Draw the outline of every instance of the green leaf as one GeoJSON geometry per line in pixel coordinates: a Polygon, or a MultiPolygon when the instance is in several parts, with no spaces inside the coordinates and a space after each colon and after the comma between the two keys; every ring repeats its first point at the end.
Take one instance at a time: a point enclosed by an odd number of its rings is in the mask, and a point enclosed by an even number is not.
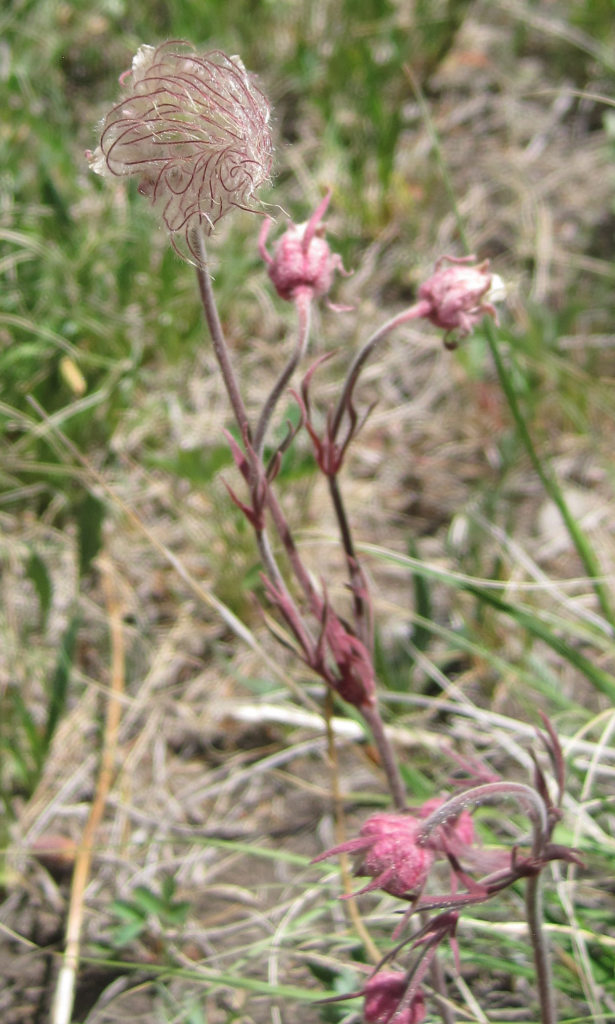
{"type": "Polygon", "coordinates": [[[156,916],[160,916],[166,910],[166,904],[163,898],[144,886],[137,886],[132,892],[133,899],[136,905],[140,907],[149,914],[156,916]]]}
{"type": "Polygon", "coordinates": [[[41,557],[37,553],[33,551],[30,556],[26,565],[26,575],[32,582],[38,595],[41,617],[40,628],[44,629],[46,624],[48,613],[50,608],[53,590],[50,577],[45,564],[41,557]]]}
{"type": "Polygon", "coordinates": [[[105,510],[105,504],[89,492],[76,508],[76,515],[78,534],[79,558],[79,570],[82,577],[89,569],[92,561],[100,550],[102,542],[102,525],[104,520],[105,510]]]}
{"type": "Polygon", "coordinates": [[[59,720],[65,708],[69,682],[79,627],[79,617],[75,614],[70,621],[61,641],[55,670],[49,688],[49,701],[46,724],[44,734],[44,750],[48,749],[56,729],[59,720]]]}
{"type": "Polygon", "coordinates": [[[39,728],[34,718],[27,707],[19,690],[13,689],[12,696],[14,709],[26,740],[27,752],[20,748],[24,744],[13,743],[11,753],[21,767],[22,780],[30,792],[33,789],[37,781],[47,748],[39,728]],[[32,765],[26,772],[26,766],[28,762],[28,754],[32,765]]]}
{"type": "Polygon", "coordinates": [[[579,669],[594,686],[609,697],[611,701],[615,701],[615,680],[612,675],[602,669],[576,649],[557,636],[535,616],[516,605],[512,605],[496,597],[491,593],[478,587],[466,585],[463,589],[472,594],[484,603],[512,618],[529,633],[543,641],[572,665],[579,669]]]}
{"type": "Polygon", "coordinates": [[[409,799],[411,803],[421,803],[430,798],[433,794],[433,782],[421,771],[417,768],[413,767],[410,762],[401,762],[400,769],[404,781],[410,794],[409,799]]]}
{"type": "MultiPolygon", "coordinates": [[[[412,577],[414,592],[416,613],[423,619],[429,621],[432,617],[432,608],[429,579],[425,574],[418,572],[413,572],[412,577]]],[[[431,637],[431,632],[417,621],[412,638],[413,646],[419,651],[427,650],[431,637]]],[[[412,538],[408,542],[408,555],[415,560],[419,558],[418,551],[412,538]]]]}
{"type": "Polygon", "coordinates": [[[177,477],[186,479],[194,484],[201,485],[209,484],[219,471],[232,463],[232,456],[227,445],[217,445],[210,449],[197,448],[191,449],[179,449],[171,456],[150,453],[146,456],[145,464],[159,468],[177,477]]]}
{"type": "Polygon", "coordinates": [[[111,912],[117,917],[128,922],[138,922],[143,925],[148,915],[148,913],[131,901],[119,899],[115,899],[111,905],[111,912]]]}
{"type": "Polygon", "coordinates": [[[185,924],[189,912],[191,908],[191,903],[187,901],[178,901],[166,907],[160,916],[164,924],[175,927],[179,927],[185,924]]]}
{"type": "Polygon", "coordinates": [[[139,921],[125,924],[112,929],[110,936],[110,941],[113,946],[120,949],[128,945],[137,938],[144,930],[146,925],[144,921],[139,921]]]}

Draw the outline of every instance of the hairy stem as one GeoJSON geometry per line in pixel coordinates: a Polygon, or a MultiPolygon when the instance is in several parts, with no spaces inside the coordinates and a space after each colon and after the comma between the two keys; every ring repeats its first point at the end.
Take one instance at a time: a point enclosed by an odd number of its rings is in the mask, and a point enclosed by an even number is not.
{"type": "Polygon", "coordinates": [[[308,344],[310,329],[310,322],[311,300],[307,294],[303,294],[295,301],[298,315],[298,334],[294,350],[282,373],[274,385],[262,408],[255,432],[254,447],[257,457],[262,458],[267,428],[280,398],[293,373],[304,355],[308,344]]]}
{"type": "Polygon", "coordinates": [[[345,552],[349,578],[353,597],[353,605],[356,634],[370,653],[373,651],[373,644],[372,625],[369,604],[364,595],[366,590],[365,580],[356,556],[353,539],[337,477],[330,474],[327,478],[330,493],[340,533],[341,542],[345,552]]]}
{"type": "MultiPolygon", "coordinates": [[[[521,783],[496,782],[482,785],[461,793],[447,801],[427,818],[423,826],[423,833],[426,837],[436,828],[464,809],[505,797],[512,797],[523,806],[532,824],[532,856],[539,859],[549,839],[549,823],[547,809],[542,798],[537,791],[521,783]]],[[[543,926],[540,871],[527,877],[525,902],[528,927],[533,952],[541,1014],[541,1024],[556,1024],[554,993],[550,958],[543,926]]]]}
{"type": "MultiPolygon", "coordinates": [[[[266,430],[277,401],[305,346],[309,331],[309,305],[298,305],[300,319],[299,340],[296,352],[267,399],[258,424],[255,446],[250,443],[251,433],[246,409],[232,365],[217,309],[207,265],[207,257],[204,239],[200,232],[195,232],[195,246],[200,258],[197,274],[200,294],[215,353],[234,414],[245,443],[251,470],[251,487],[254,492],[264,475],[262,452],[266,430]]],[[[265,502],[296,579],[304,594],[311,612],[317,619],[322,620],[325,604],[316,590],[300,556],[284,513],[271,486],[265,482],[265,502]]],[[[313,643],[302,617],[288,591],[264,530],[258,530],[257,537],[259,551],[268,576],[283,595],[287,620],[305,651],[313,650],[313,643]]],[[[396,807],[403,808],[406,802],[406,793],[392,747],[386,735],[378,706],[363,709],[365,719],[372,732],[396,807]]],[[[422,307],[420,303],[388,322],[372,337],[354,362],[341,401],[347,402],[363,364],[377,343],[394,327],[421,314],[422,307]]],[[[341,498],[334,485],[334,501],[347,558],[353,560],[351,578],[358,572],[352,540],[341,498]]],[[[366,621],[361,598],[360,621],[366,621]]],[[[338,406],[340,422],[346,404],[338,406]]],[[[354,588],[355,599],[359,597],[358,588],[354,588]]]]}
{"type": "Polygon", "coordinates": [[[352,397],[354,388],[364,365],[380,342],[395,328],[409,321],[425,315],[431,307],[429,302],[420,301],[389,320],[376,331],[371,336],[358,353],[353,361],[346,379],[344,387],[336,408],[332,423],[331,438],[335,439],[339,431],[344,414],[352,397]]]}
{"type": "MultiPolygon", "coordinates": [[[[220,320],[207,266],[207,254],[202,232],[194,232],[195,249],[199,253],[201,265],[196,267],[200,295],[214,350],[234,415],[242,437],[247,446],[247,454],[251,467],[251,487],[254,492],[264,473],[262,461],[249,444],[251,433],[246,409],[230,358],[227,344],[220,320]]],[[[290,614],[289,621],[297,638],[305,650],[310,650],[313,645],[297,608],[287,588],[271,547],[265,530],[256,530],[256,539],[265,571],[278,590],[284,595],[285,604],[290,614]]],[[[298,557],[288,526],[268,484],[265,484],[268,505],[273,506],[274,511],[273,520],[295,568],[298,557]]],[[[303,569],[300,582],[310,581],[303,569]]]]}
{"type": "Polygon", "coordinates": [[[531,821],[533,830],[532,855],[538,857],[548,839],[549,826],[546,806],[539,794],[531,787],[522,783],[503,781],[483,784],[464,791],[449,799],[425,819],[422,828],[422,835],[427,838],[436,828],[457,816],[465,809],[508,797],[512,797],[522,805],[531,821]]]}
{"type": "Polygon", "coordinates": [[[236,420],[240,430],[242,439],[249,439],[251,435],[247,413],[229,355],[214,296],[210,276],[207,269],[207,256],[204,239],[201,231],[194,231],[195,250],[199,253],[201,265],[197,266],[197,278],[203,307],[209,328],[216,357],[219,364],[223,379],[236,420]]]}
{"type": "Polygon", "coordinates": [[[547,940],[543,925],[541,881],[541,876],[538,874],[529,878],[526,883],[525,903],[528,928],[533,951],[541,1016],[541,1024],[556,1024],[557,1020],[551,964],[547,940]]]}
{"type": "Polygon", "coordinates": [[[407,801],[406,790],[399,770],[399,766],[390,741],[384,728],[378,705],[362,707],[362,713],[372,733],[375,744],[378,751],[387,780],[389,790],[394,804],[397,810],[401,810],[405,808],[407,801]]]}
{"type": "Polygon", "coordinates": [[[284,611],[284,617],[302,648],[305,656],[309,661],[311,654],[315,648],[315,642],[305,621],[288,590],[270,546],[269,539],[265,530],[256,531],[256,538],[260,556],[268,579],[273,583],[279,595],[279,602],[284,611]]]}

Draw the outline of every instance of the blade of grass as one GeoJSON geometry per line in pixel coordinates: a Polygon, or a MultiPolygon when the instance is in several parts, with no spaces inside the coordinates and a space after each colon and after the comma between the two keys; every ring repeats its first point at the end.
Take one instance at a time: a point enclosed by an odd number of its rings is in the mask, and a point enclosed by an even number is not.
{"type": "Polygon", "coordinates": [[[581,671],[594,687],[615,702],[615,680],[612,675],[595,665],[581,653],[561,639],[541,623],[540,619],[517,606],[510,604],[479,588],[467,586],[463,588],[481,601],[513,619],[530,634],[546,643],[552,649],[581,671]]]}
{"type": "Polygon", "coordinates": [[[56,667],[50,686],[48,711],[43,740],[43,753],[48,750],[58,723],[66,704],[67,692],[80,622],[79,615],[73,615],[61,640],[56,667]]]}
{"type": "Polygon", "coordinates": [[[82,962],[123,972],[134,971],[142,974],[145,969],[152,977],[173,979],[181,978],[194,982],[201,982],[233,989],[240,989],[270,998],[277,998],[312,1003],[318,1002],[324,998],[337,995],[334,991],[323,991],[317,992],[295,986],[273,984],[240,974],[217,971],[196,963],[193,968],[170,968],[166,965],[145,964],[136,962],[88,957],[83,957],[82,962]]]}
{"type": "MultiPolygon", "coordinates": [[[[529,609],[504,601],[493,594],[487,585],[482,586],[479,582],[470,582],[471,578],[425,565],[421,568],[413,559],[369,545],[361,545],[362,550],[371,552],[401,565],[411,564],[414,572],[437,577],[458,589],[469,593],[495,609],[515,619],[527,632],[545,643],[583,673],[596,689],[615,700],[615,678],[557,635],[554,628],[576,630],[586,642],[593,642],[599,650],[610,651],[611,645],[606,646],[604,639],[590,630],[564,619],[551,618],[552,624],[546,624],[541,618],[542,612],[538,609],[529,609]]],[[[412,613],[412,621],[420,627],[434,632],[451,640],[462,649],[480,656],[505,673],[510,672],[511,666],[502,659],[456,632],[425,619],[417,613],[412,613]]],[[[515,671],[535,686],[539,681],[517,667],[515,671]]],[[[556,695],[552,692],[550,696],[556,699],[556,695]]]]}
{"type": "Polygon", "coordinates": [[[491,323],[485,322],[485,333],[498,378],[514,420],[518,434],[525,448],[531,463],[547,494],[557,508],[579,557],[590,579],[602,612],[615,633],[615,613],[608,590],[601,580],[603,573],[597,556],[586,534],[572,512],[557,479],[546,460],[541,460],[534,445],[518,402],[512,375],[508,372],[501,354],[495,329],[491,323]]]}

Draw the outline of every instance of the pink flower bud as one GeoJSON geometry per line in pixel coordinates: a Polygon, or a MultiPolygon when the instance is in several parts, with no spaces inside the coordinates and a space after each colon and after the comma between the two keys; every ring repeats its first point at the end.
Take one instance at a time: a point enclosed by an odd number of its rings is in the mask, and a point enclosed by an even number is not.
{"type": "Polygon", "coordinates": [[[335,270],[345,273],[340,255],[332,253],[324,235],[324,227],[320,222],[332,197],[330,190],[307,222],[299,225],[291,223],[276,244],[272,257],[266,248],[266,241],[271,221],[265,221],[259,240],[259,251],[267,266],[269,275],[280,297],[288,301],[295,301],[303,296],[310,299],[328,294],[332,285],[335,270]]]}
{"type": "Polygon", "coordinates": [[[417,890],[424,884],[435,857],[431,850],[418,844],[419,822],[410,816],[390,813],[372,815],[362,827],[360,834],[371,838],[371,843],[355,869],[357,874],[370,876],[375,880],[368,888],[379,887],[393,895],[401,897],[417,890]]]}
{"type": "Polygon", "coordinates": [[[376,701],[376,686],[372,660],[364,644],[347,630],[336,615],[329,610],[325,630],[325,636],[336,664],[338,674],[331,685],[344,700],[360,709],[375,705],[376,701]]]}
{"type": "MultiPolygon", "coordinates": [[[[436,326],[447,331],[455,331],[460,338],[467,337],[485,314],[490,314],[497,323],[497,313],[494,306],[484,300],[492,285],[492,276],[488,268],[488,261],[477,264],[474,257],[458,258],[445,256],[437,261],[434,274],[419,287],[419,299],[427,306],[422,314],[436,326]],[[450,262],[453,266],[441,267],[444,261],[450,262]],[[470,266],[470,261],[477,265],[470,266]]],[[[455,343],[451,342],[448,347],[455,347],[455,343]]]]}
{"type": "Polygon", "coordinates": [[[272,146],[269,103],[239,59],[215,50],[198,57],[186,42],[169,42],[158,47],[142,46],[133,59],[132,68],[120,77],[123,98],[103,119],[99,146],[87,155],[92,170],[101,175],[132,176],[138,178],[139,190],[159,208],[176,250],[182,237],[191,256],[200,262],[190,232],[202,226],[207,233],[232,206],[247,208],[255,191],[270,175],[272,146]]]}
{"type": "Polygon", "coordinates": [[[380,888],[394,896],[403,897],[419,890],[425,883],[435,857],[433,850],[419,842],[422,821],[410,815],[384,812],[372,815],[364,823],[357,838],[349,840],[314,859],[318,861],[342,852],[356,853],[355,875],[372,877],[373,881],[359,892],[363,893],[380,888]]]}
{"type": "Polygon", "coordinates": [[[425,1019],[426,1013],[423,994],[420,990],[412,997],[409,1004],[397,1012],[408,987],[408,980],[403,973],[395,971],[380,971],[367,981],[363,991],[364,999],[364,1021],[368,1024],[386,1024],[394,1020],[396,1024],[420,1024],[425,1019]]]}

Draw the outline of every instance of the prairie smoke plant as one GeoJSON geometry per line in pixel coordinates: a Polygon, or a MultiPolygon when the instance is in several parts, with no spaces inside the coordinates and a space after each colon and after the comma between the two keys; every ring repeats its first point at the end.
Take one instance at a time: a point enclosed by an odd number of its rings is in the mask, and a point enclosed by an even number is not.
{"type": "Polygon", "coordinates": [[[209,234],[218,220],[233,206],[248,208],[255,191],[268,179],[271,168],[272,141],[269,124],[270,106],[239,58],[214,50],[198,56],[186,42],[168,42],[156,48],[143,44],[133,59],[132,68],[121,76],[122,98],[102,120],[99,146],[87,155],[92,170],[101,175],[136,176],[139,189],[160,211],[176,251],[200,263],[202,258],[190,234],[197,227],[209,234]]]}
{"type": "MultiPolygon", "coordinates": [[[[176,250],[195,262],[198,286],[214,352],[236,424],[237,436],[227,433],[232,456],[248,496],[241,500],[229,484],[228,493],[251,527],[261,563],[265,595],[286,628],[277,638],[335,694],[360,714],[373,740],[395,810],[371,814],[355,836],[314,858],[317,862],[344,852],[354,856],[354,874],[368,881],[359,893],[381,890],[398,900],[393,948],[382,957],[349,902],[344,904],[376,968],[353,998],[364,998],[364,1024],[421,1024],[425,1017],[425,999],[432,989],[445,1024],[453,1021],[438,955],[441,944],[449,940],[459,971],[456,926],[463,909],[486,902],[510,886],[523,881],[528,929],[533,951],[542,1024],[556,1024],[549,951],[542,924],[540,874],[553,861],[579,865],[577,852],[552,841],[564,794],[564,760],[557,736],[546,719],[542,743],[550,759],[558,790],[554,798],[536,759],[533,786],[491,778],[446,799],[436,798],[409,808],[402,773],[380,710],[374,656],[373,610],[367,578],[362,568],[339,481],[347,449],[365,420],[355,404],[354,391],[367,360],[396,327],[424,319],[443,331],[448,349],[470,334],[486,314],[498,322],[493,303],[499,286],[486,261],[444,255],[418,290],[416,301],[377,328],[352,359],[338,398],[320,418],[311,397],[317,369],[331,354],[321,354],[305,372],[297,398],[300,416],[280,441],[267,444],[274,413],[308,350],[313,300],[328,296],[337,273],[346,274],[340,256],[329,248],[323,222],[332,195],[329,190],[305,223],[289,222],[269,251],[270,219],[265,220],[257,243],[277,296],[294,304],[296,327],[293,347],[255,414],[245,401],[241,374],[234,367],[242,347],[230,349],[206,264],[205,237],[232,206],[250,209],[256,189],[270,176],[272,148],[268,101],[238,58],[215,50],[199,56],[186,42],[169,42],[158,47],[142,46],[120,80],[122,98],[102,120],[99,146],[88,157],[92,171],[102,175],[131,176],[161,215],[176,250]],[[344,616],[329,603],[326,576],[316,584],[296,541],[279,494],[282,457],[302,429],[312,442],[317,468],[326,480],[345,564],[348,595],[344,616]],[[471,812],[480,805],[513,800],[531,821],[531,839],[509,849],[484,850],[476,840],[471,812]],[[391,969],[403,952],[407,959],[406,971],[391,969]]],[[[247,633],[232,615],[224,618],[244,638],[247,633]]],[[[330,730],[332,762],[335,738],[330,730]]]]}

